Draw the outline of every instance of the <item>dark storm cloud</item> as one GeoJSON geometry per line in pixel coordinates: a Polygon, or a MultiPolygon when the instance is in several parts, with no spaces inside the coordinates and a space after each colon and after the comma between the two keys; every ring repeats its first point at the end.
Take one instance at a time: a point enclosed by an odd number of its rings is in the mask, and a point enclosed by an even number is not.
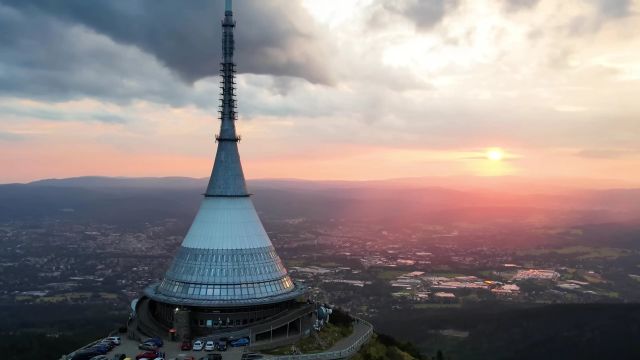
{"type": "Polygon", "coordinates": [[[11,97],[43,99],[49,101],[63,101],[77,98],[90,97],[121,103],[139,99],[143,99],[178,105],[186,102],[187,91],[181,91],[187,86],[173,78],[152,57],[132,47],[119,46],[104,36],[97,35],[81,26],[71,26],[52,17],[39,13],[26,13],[0,4],[0,95],[11,97]]]}
{"type": "MultiPolygon", "coordinates": [[[[61,19],[70,26],[79,24],[107,36],[120,44],[133,45],[152,55],[188,82],[218,74],[220,54],[220,19],[223,13],[222,1],[192,0],[185,1],[153,0],[120,1],[98,0],[89,1],[79,0],[56,1],[52,0],[6,0],[4,3],[32,17],[46,15],[61,19]]],[[[235,14],[239,25],[236,32],[239,71],[260,74],[283,75],[303,78],[315,83],[330,83],[331,79],[323,61],[325,59],[317,32],[313,28],[310,17],[298,2],[283,0],[266,2],[245,0],[235,3],[235,14]]],[[[54,46],[56,44],[36,40],[36,45],[54,46]]],[[[43,27],[33,20],[32,27],[43,27]]]]}
{"type": "Polygon", "coordinates": [[[400,1],[396,0],[381,0],[374,4],[377,8],[373,13],[370,22],[372,26],[377,27],[384,26],[387,19],[387,14],[399,15],[409,20],[420,30],[427,30],[431,28],[442,20],[448,12],[456,8],[458,4],[458,0],[404,0],[400,1]]]}

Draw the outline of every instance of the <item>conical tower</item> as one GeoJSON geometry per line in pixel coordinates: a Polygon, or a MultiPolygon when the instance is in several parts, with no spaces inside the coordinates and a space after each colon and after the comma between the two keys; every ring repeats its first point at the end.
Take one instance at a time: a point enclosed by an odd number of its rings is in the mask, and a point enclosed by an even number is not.
{"type": "Polygon", "coordinates": [[[234,46],[233,30],[235,26],[230,0],[226,0],[224,17],[222,24],[221,101],[219,114],[221,122],[220,133],[216,135],[217,151],[211,176],[199,210],[170,267],[162,281],[147,288],[144,292],[152,299],[165,304],[219,307],[275,303],[288,300],[300,295],[303,291],[293,283],[275,250],[257,214],[247,189],[238,150],[239,137],[236,132],[235,124],[236,118],[234,46]]]}

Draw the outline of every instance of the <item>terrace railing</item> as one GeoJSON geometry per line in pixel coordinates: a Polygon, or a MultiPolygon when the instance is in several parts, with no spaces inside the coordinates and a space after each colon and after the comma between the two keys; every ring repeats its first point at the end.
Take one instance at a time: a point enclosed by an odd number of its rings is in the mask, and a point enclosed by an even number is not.
{"type": "Polygon", "coordinates": [[[355,323],[358,324],[365,325],[367,329],[364,334],[355,339],[353,343],[344,349],[318,353],[294,355],[282,355],[269,357],[270,360],[329,360],[346,359],[352,356],[359,351],[363,344],[364,344],[370,339],[373,334],[373,326],[368,322],[364,320],[356,318],[355,323]]]}

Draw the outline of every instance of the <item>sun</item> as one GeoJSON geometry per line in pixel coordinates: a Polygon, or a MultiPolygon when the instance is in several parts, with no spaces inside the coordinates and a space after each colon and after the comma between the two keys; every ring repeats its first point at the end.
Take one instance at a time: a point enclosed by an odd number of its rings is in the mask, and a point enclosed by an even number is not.
{"type": "Polygon", "coordinates": [[[504,155],[503,151],[501,149],[497,148],[491,148],[493,149],[489,149],[486,153],[486,157],[488,160],[495,161],[499,161],[503,159],[504,155]]]}

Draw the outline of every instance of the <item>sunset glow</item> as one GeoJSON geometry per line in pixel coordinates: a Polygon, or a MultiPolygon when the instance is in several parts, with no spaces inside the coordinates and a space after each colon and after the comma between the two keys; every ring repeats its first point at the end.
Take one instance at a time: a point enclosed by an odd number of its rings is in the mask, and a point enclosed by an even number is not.
{"type": "Polygon", "coordinates": [[[491,160],[492,161],[498,161],[502,160],[504,155],[502,150],[498,148],[494,148],[489,150],[488,150],[486,154],[487,159],[491,160]]]}
{"type": "MultiPolygon", "coordinates": [[[[237,24],[264,18],[264,22],[238,28],[238,127],[241,134],[240,152],[250,178],[289,178],[358,180],[414,177],[479,175],[585,179],[596,183],[604,177],[621,185],[640,184],[640,130],[639,75],[640,63],[639,0],[617,5],[587,0],[514,2],[464,0],[439,7],[416,1],[296,1],[250,2],[239,4],[237,24]]],[[[0,94],[0,150],[1,182],[24,182],[44,178],[87,175],[207,177],[211,170],[217,126],[219,48],[203,53],[201,44],[213,44],[220,38],[217,18],[219,2],[200,17],[164,19],[173,31],[153,32],[124,36],[116,29],[104,28],[88,19],[76,19],[48,8],[39,9],[43,21],[34,21],[27,7],[0,6],[0,21],[9,25],[16,42],[7,45],[0,60],[0,81],[7,85],[0,94]],[[73,48],[42,55],[42,33],[50,33],[63,42],[56,49],[73,48]],[[196,24],[187,33],[185,24],[196,24]],[[176,38],[164,39],[174,31],[176,38]]]]}

